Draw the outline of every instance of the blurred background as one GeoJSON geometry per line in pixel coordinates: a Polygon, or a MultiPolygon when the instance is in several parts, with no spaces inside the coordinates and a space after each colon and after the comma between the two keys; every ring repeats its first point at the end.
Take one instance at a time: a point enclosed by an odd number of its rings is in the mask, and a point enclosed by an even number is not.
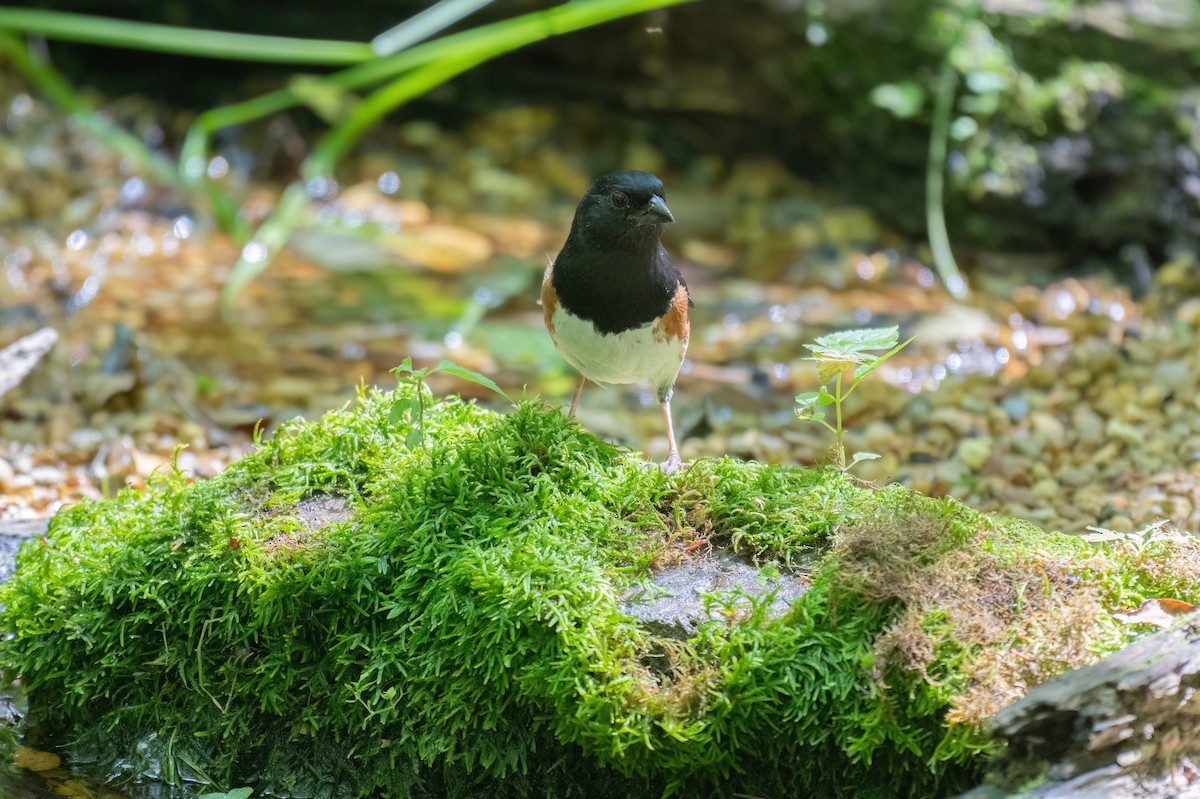
{"type": "MultiPolygon", "coordinates": [[[[410,355],[419,366],[449,358],[505,387],[566,405],[575,377],[545,334],[536,300],[542,272],[564,240],[576,202],[596,175],[618,168],[648,169],[662,177],[676,222],[665,235],[696,300],[691,346],[674,402],[684,458],[727,455],[803,465],[829,461],[832,435],[795,417],[793,396],[819,387],[805,343],[836,329],[897,325],[916,341],[866,382],[847,404],[848,448],[881,455],[854,468],[865,480],[896,481],[1069,532],[1120,535],[1200,527],[1200,371],[1196,255],[1200,232],[1200,13],[1192,0],[1057,2],[1017,0],[747,0],[455,3],[474,12],[419,36],[410,25],[375,55],[366,43],[431,5],[411,2],[79,2],[8,3],[0,11],[0,346],[25,341],[0,359],[0,420],[0,520],[44,518],[63,504],[141,484],[172,459],[197,478],[211,476],[249,449],[253,433],[351,401],[359,385],[395,385],[389,370],[410,355]],[[71,17],[71,13],[196,29],[343,43],[291,42],[278,62],[264,62],[265,40],[230,44],[230,58],[199,53],[200,37],[71,17]]],[[[585,428],[661,459],[666,449],[660,414],[644,387],[585,391],[579,416],[585,428]]],[[[483,388],[440,375],[432,387],[501,407],[483,388]]]]}

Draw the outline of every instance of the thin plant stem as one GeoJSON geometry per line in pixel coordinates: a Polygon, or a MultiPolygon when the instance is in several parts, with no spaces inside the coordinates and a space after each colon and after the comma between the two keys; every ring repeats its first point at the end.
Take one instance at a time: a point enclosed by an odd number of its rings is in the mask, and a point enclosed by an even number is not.
{"type": "Polygon", "coordinates": [[[324,65],[344,65],[366,61],[377,57],[370,45],[366,43],[256,35],[164,25],[65,12],[34,9],[0,8],[0,29],[44,36],[51,39],[173,54],[246,61],[324,65]]]}
{"type": "Polygon", "coordinates": [[[843,435],[844,435],[842,416],[842,403],[845,398],[842,394],[842,382],[843,372],[839,371],[836,377],[835,391],[836,437],[838,456],[839,468],[845,471],[845,455],[843,435]]]}
{"type": "Polygon", "coordinates": [[[938,76],[934,98],[926,174],[926,210],[927,230],[933,262],[944,286],[956,298],[964,297],[968,292],[968,286],[959,269],[953,254],[946,225],[944,199],[946,159],[950,122],[958,78],[952,59],[953,54],[959,45],[969,25],[977,16],[980,6],[979,0],[969,0],[960,15],[958,30],[946,51],[938,76]]]}
{"type": "Polygon", "coordinates": [[[425,430],[424,426],[425,410],[424,383],[422,379],[417,379],[418,414],[418,427],[421,432],[421,437],[422,449],[427,449],[427,443],[425,437],[425,430]]]}
{"type": "Polygon", "coordinates": [[[944,179],[949,122],[957,81],[957,74],[947,54],[939,74],[933,109],[926,175],[926,207],[927,229],[933,262],[943,284],[954,297],[964,297],[967,292],[967,285],[955,261],[949,240],[944,211],[944,179]]]}

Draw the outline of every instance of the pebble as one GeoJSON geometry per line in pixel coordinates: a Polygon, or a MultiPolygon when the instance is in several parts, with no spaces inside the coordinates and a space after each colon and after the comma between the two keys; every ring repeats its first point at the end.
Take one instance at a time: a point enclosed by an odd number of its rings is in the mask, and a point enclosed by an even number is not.
{"type": "Polygon", "coordinates": [[[1043,439],[1047,445],[1055,449],[1060,449],[1065,446],[1067,439],[1067,433],[1066,426],[1055,416],[1047,412],[1037,411],[1030,416],[1031,426],[1035,434],[1043,439]]]}
{"type": "Polygon", "coordinates": [[[6,486],[11,483],[15,475],[15,471],[9,461],[3,458],[0,458],[0,486],[6,486]]]}
{"type": "Polygon", "coordinates": [[[972,471],[978,471],[978,467],[972,467],[964,462],[961,463],[953,460],[948,460],[940,463],[935,467],[934,472],[935,479],[941,481],[947,485],[954,485],[965,479],[968,475],[968,468],[972,471]]]}
{"type": "Polygon", "coordinates": [[[1004,477],[1011,482],[1021,484],[1027,481],[1033,463],[1031,458],[1016,454],[1006,454],[1001,461],[1001,472],[1004,477]]]}
{"type": "Polygon", "coordinates": [[[993,440],[986,436],[971,438],[965,438],[959,442],[956,452],[957,459],[972,471],[980,471],[991,456],[993,449],[993,440]]]}
{"type": "Polygon", "coordinates": [[[1134,523],[1131,518],[1126,515],[1120,514],[1112,516],[1104,525],[1109,529],[1119,532],[1133,532],[1135,529],[1134,523]]]}
{"type": "Polygon", "coordinates": [[[1093,463],[1085,463],[1079,466],[1069,465],[1059,470],[1057,476],[1060,482],[1073,487],[1081,487],[1088,486],[1098,478],[1098,469],[1093,463]]]}
{"type": "Polygon", "coordinates": [[[867,425],[863,433],[867,449],[880,454],[896,447],[897,443],[896,431],[894,427],[880,420],[876,420],[867,425]]]}
{"type": "Polygon", "coordinates": [[[1172,392],[1187,392],[1194,395],[1197,383],[1197,376],[1191,372],[1187,363],[1178,359],[1171,359],[1158,362],[1154,365],[1151,378],[1154,383],[1165,387],[1172,392]]]}
{"type": "Polygon", "coordinates": [[[1008,395],[1003,399],[1001,404],[1010,421],[1018,422],[1026,418],[1030,412],[1030,403],[1024,393],[1008,395]]]}
{"type": "Polygon", "coordinates": [[[75,450],[84,451],[94,451],[104,440],[104,436],[99,430],[89,427],[79,427],[71,431],[67,438],[67,442],[68,446],[75,450]]]}
{"type": "Polygon", "coordinates": [[[64,482],[66,478],[66,474],[64,470],[53,466],[37,466],[32,469],[29,475],[34,484],[45,486],[57,485],[64,482]]]}
{"type": "Polygon", "coordinates": [[[1072,414],[1072,428],[1079,441],[1086,444],[1100,444],[1104,437],[1104,419],[1088,407],[1077,407],[1072,414]]]}
{"type": "Polygon", "coordinates": [[[1059,482],[1051,478],[1047,477],[1039,480],[1032,486],[1032,491],[1035,497],[1044,502],[1049,503],[1060,496],[1061,490],[1059,482]]]}
{"type": "Polygon", "coordinates": [[[58,768],[61,762],[60,757],[56,754],[35,749],[25,746],[21,746],[13,754],[13,761],[15,765],[28,770],[38,772],[48,771],[58,768]]]}
{"type": "Polygon", "coordinates": [[[1119,419],[1115,418],[1110,418],[1105,426],[1105,433],[1107,437],[1132,445],[1137,445],[1143,442],[1145,435],[1145,431],[1126,423],[1119,419]]]}

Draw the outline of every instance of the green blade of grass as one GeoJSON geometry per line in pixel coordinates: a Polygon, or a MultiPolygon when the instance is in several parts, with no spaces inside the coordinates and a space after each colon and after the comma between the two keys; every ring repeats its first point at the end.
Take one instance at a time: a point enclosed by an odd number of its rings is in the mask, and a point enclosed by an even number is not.
{"type": "MultiPolygon", "coordinates": [[[[651,9],[688,2],[692,0],[577,0],[567,4],[467,32],[450,47],[443,44],[436,59],[397,78],[365,99],[313,149],[301,166],[303,180],[330,175],[340,160],[367,130],[399,106],[483,62],[536,41],[651,9]]],[[[263,260],[238,259],[222,292],[222,309],[227,318],[232,316],[233,304],[240,289],[266,269],[277,252],[277,247],[271,246],[263,260]]],[[[284,241],[301,214],[290,206],[287,219],[278,210],[270,215],[260,228],[269,230],[273,240],[284,241]]],[[[392,58],[413,57],[415,48],[392,58]]],[[[303,191],[301,184],[293,184],[287,192],[303,191]]]]}
{"type": "MultiPolygon", "coordinates": [[[[405,72],[436,61],[458,59],[487,48],[497,42],[510,42],[501,52],[517,48],[531,42],[580,29],[619,17],[692,1],[682,0],[577,0],[569,5],[523,15],[429,41],[390,56],[369,60],[322,78],[333,89],[348,91],[394,79],[405,72]]],[[[197,117],[186,137],[180,156],[180,163],[187,172],[187,164],[205,164],[208,159],[208,139],[215,131],[225,127],[246,123],[303,104],[303,99],[288,86],[249,100],[205,111],[197,117]]],[[[203,170],[192,170],[190,180],[203,180],[203,170]]]]}
{"type": "Polygon", "coordinates": [[[269,36],[179,27],[63,12],[32,9],[0,8],[0,29],[40,35],[53,39],[183,55],[262,62],[330,65],[352,64],[375,58],[371,45],[365,43],[269,36]]]}
{"type": "Polygon", "coordinates": [[[371,45],[374,52],[381,56],[392,55],[436,34],[492,2],[494,0],[442,0],[391,29],[379,35],[372,40],[371,45]]]}

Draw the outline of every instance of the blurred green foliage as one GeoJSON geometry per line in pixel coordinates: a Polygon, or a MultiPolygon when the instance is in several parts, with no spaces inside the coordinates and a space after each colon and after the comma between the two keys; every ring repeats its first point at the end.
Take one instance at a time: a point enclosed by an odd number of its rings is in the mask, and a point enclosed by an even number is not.
{"type": "Polygon", "coordinates": [[[162,181],[187,185],[208,198],[218,220],[246,244],[225,286],[224,306],[227,313],[241,288],[270,264],[308,208],[308,181],[332,176],[337,164],[367,131],[395,109],[475,66],[527,44],[637,13],[690,0],[581,0],[476,27],[416,44],[458,20],[455,10],[462,0],[442,0],[405,22],[380,34],[373,44],[260,36],[191,29],[33,9],[0,8],[0,54],[4,54],[65,111],[80,119],[94,134],[162,181]],[[92,110],[35,48],[27,47],[18,34],[35,34],[73,41],[205,57],[304,64],[355,65],[321,78],[299,77],[285,87],[245,101],[200,113],[187,136],[174,169],[166,159],[92,110]],[[238,201],[209,179],[207,171],[209,139],[218,129],[255,120],[301,104],[311,104],[319,116],[330,118],[330,128],[301,162],[301,179],[289,185],[270,215],[252,231],[238,215],[238,201]],[[361,100],[350,95],[354,90],[377,86],[361,100]]]}

